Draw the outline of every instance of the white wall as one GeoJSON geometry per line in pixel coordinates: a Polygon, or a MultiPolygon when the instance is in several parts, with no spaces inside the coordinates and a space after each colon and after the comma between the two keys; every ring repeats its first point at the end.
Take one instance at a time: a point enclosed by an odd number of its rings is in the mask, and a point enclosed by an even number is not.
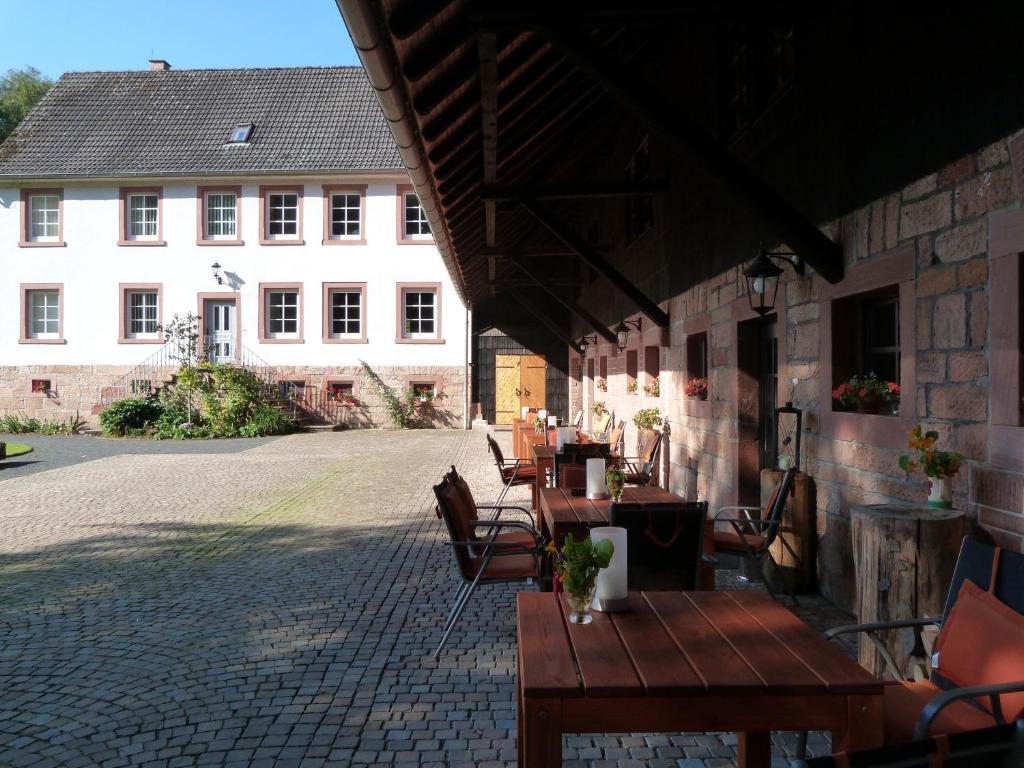
{"type": "Polygon", "coordinates": [[[242,185],[241,227],[244,247],[197,246],[196,186],[210,184],[209,180],[137,180],[132,185],[163,185],[163,247],[118,247],[118,184],[26,183],[29,187],[64,186],[64,248],[19,248],[20,192],[16,188],[0,188],[0,365],[135,364],[156,351],[156,345],[118,344],[119,283],[162,283],[163,318],[166,323],[174,313],[197,312],[197,293],[231,290],[214,282],[210,266],[215,260],[241,281],[242,344],[270,363],[278,365],[354,365],[359,357],[374,365],[464,365],[466,345],[466,314],[434,245],[400,245],[396,243],[396,185],[408,182],[405,177],[337,177],[304,179],[303,246],[260,246],[259,184],[286,184],[297,180],[285,178],[218,180],[222,184],[242,185]],[[443,344],[396,344],[396,282],[441,282],[443,344]],[[303,282],[304,344],[261,344],[258,337],[258,287],[261,282],[303,282]],[[20,283],[64,283],[64,345],[18,344],[20,283]],[[367,344],[322,344],[322,282],[366,282],[367,344]],[[367,184],[365,245],[323,246],[322,183],[367,184]]]}

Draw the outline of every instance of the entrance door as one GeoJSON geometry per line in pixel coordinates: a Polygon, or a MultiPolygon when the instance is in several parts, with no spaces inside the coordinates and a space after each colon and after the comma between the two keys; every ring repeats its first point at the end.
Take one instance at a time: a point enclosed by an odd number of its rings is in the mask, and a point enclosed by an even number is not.
{"type": "Polygon", "coordinates": [[[536,409],[543,408],[545,403],[545,388],[546,366],[544,357],[535,355],[495,355],[496,410],[495,417],[495,424],[511,424],[512,419],[520,415],[522,407],[526,406],[536,409]]]}
{"type": "Polygon", "coordinates": [[[737,339],[738,346],[737,416],[738,426],[738,504],[760,506],[760,469],[777,465],[777,425],[775,411],[778,400],[778,341],[776,320],[772,317],[765,320],[757,319],[739,323],[737,339]]]}
{"type": "Polygon", "coordinates": [[[236,359],[236,351],[235,347],[236,331],[235,302],[231,300],[207,300],[205,304],[204,317],[204,340],[210,362],[227,363],[233,363],[236,359]]]}

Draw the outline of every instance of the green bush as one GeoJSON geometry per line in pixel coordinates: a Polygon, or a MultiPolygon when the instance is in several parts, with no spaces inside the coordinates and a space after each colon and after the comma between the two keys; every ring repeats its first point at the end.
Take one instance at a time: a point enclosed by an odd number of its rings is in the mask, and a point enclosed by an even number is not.
{"type": "Polygon", "coordinates": [[[146,398],[137,397],[123,399],[112,402],[100,415],[100,421],[104,434],[121,436],[129,434],[139,434],[155,423],[163,415],[164,409],[160,403],[152,398],[146,398]]]}
{"type": "Polygon", "coordinates": [[[248,421],[239,428],[238,433],[244,437],[255,437],[284,434],[290,430],[291,426],[287,415],[277,407],[269,404],[260,404],[255,409],[248,421]]]}

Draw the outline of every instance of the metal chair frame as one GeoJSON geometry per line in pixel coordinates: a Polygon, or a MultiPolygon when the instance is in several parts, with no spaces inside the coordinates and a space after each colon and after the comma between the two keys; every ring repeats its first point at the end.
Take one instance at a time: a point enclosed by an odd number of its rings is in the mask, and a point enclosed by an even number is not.
{"type": "Polygon", "coordinates": [[[664,436],[662,432],[652,430],[655,435],[654,442],[649,456],[626,457],[622,457],[621,460],[629,471],[631,473],[640,476],[646,475],[648,479],[646,483],[638,484],[639,485],[649,485],[655,476],[654,469],[656,468],[659,455],[664,436]]]}
{"type": "MultiPolygon", "coordinates": [[[[533,466],[532,462],[524,459],[514,459],[510,461],[504,457],[503,453],[492,436],[487,433],[488,448],[494,458],[503,486],[502,490],[495,502],[495,506],[500,506],[511,487],[515,485],[520,469],[526,466],[533,466]],[[510,464],[513,469],[506,482],[505,475],[505,470],[510,464]]],[[[518,483],[524,485],[529,483],[518,483]]]]}

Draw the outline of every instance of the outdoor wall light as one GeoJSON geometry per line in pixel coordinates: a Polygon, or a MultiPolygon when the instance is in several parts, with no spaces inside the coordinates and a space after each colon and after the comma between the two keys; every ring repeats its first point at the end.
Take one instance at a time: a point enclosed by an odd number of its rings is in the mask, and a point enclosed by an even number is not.
{"type": "Polygon", "coordinates": [[[220,272],[222,267],[218,262],[214,262],[211,266],[213,276],[216,281],[218,285],[223,285],[223,278],[220,272]]]}
{"type": "Polygon", "coordinates": [[[617,337],[617,347],[620,352],[626,350],[629,329],[632,328],[639,332],[642,330],[642,317],[635,320],[622,320],[615,329],[617,337]]]}
{"type": "Polygon", "coordinates": [[[582,336],[578,344],[578,345],[581,350],[581,354],[585,355],[586,351],[589,346],[596,346],[597,342],[597,333],[590,336],[582,336]]]}
{"type": "Polygon", "coordinates": [[[748,263],[743,271],[746,280],[748,297],[752,310],[762,317],[771,312],[774,307],[777,295],[779,279],[783,271],[772,259],[778,259],[790,264],[799,275],[804,273],[803,264],[798,255],[788,252],[771,252],[760,248],[755,258],[748,263]]]}

